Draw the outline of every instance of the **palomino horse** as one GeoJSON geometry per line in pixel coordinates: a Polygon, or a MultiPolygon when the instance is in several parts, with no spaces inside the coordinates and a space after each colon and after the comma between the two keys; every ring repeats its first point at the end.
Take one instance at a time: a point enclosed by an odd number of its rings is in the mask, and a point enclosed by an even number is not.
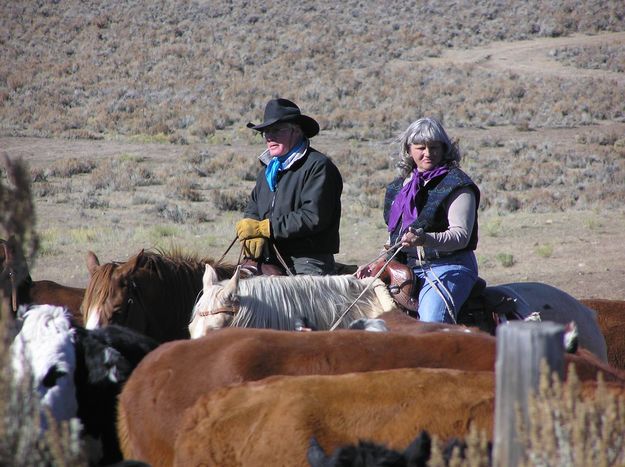
{"type": "Polygon", "coordinates": [[[215,260],[208,258],[200,259],[177,252],[170,253],[142,251],[125,262],[114,262],[101,265],[94,253],[89,252],[87,262],[91,276],[81,307],[84,321],[88,330],[114,323],[129,327],[161,342],[189,337],[188,326],[193,306],[202,287],[202,279],[206,264],[214,264],[218,278],[224,279],[233,276],[236,266],[226,264],[215,264],[215,260]]]}
{"type": "MultiPolygon", "coordinates": [[[[208,267],[204,279],[204,290],[194,309],[189,331],[193,338],[204,335],[207,330],[229,326],[267,328],[294,330],[294,320],[303,315],[319,330],[329,329],[341,314],[367,285],[363,280],[374,278],[357,279],[351,276],[292,276],[260,276],[239,281],[234,277],[227,283],[218,283],[208,267]],[[346,284],[350,284],[352,291],[348,291],[346,284]]],[[[482,296],[496,308],[500,308],[509,316],[524,319],[537,312],[543,321],[551,321],[566,325],[573,321],[577,327],[579,344],[607,362],[607,354],[605,340],[598,325],[593,311],[563,291],[543,283],[512,283],[489,287],[482,291],[482,296]]],[[[373,302],[376,308],[372,311],[366,310],[346,316],[340,323],[344,328],[352,320],[364,316],[371,318],[391,309],[395,306],[385,298],[383,307],[379,300],[373,302]]],[[[388,289],[376,279],[378,287],[371,287],[370,297],[388,297],[383,292],[388,289]]]]}
{"type": "Polygon", "coordinates": [[[297,319],[306,319],[316,330],[327,330],[347,312],[339,323],[340,327],[347,327],[351,321],[360,318],[374,318],[382,313],[397,308],[382,281],[372,278],[359,279],[351,275],[313,276],[309,275],[287,276],[256,276],[240,280],[237,273],[229,280],[220,282],[213,267],[207,265],[203,280],[203,292],[194,308],[189,330],[192,338],[200,337],[210,330],[219,329],[227,326],[240,327],[269,328],[283,330],[294,330],[297,319]]]}
{"type": "Polygon", "coordinates": [[[0,270],[6,271],[8,279],[3,285],[3,292],[10,300],[10,306],[14,316],[19,306],[32,304],[37,305],[48,304],[67,307],[76,324],[82,324],[82,316],[80,312],[80,307],[84,294],[85,289],[66,286],[47,280],[33,281],[30,275],[27,263],[22,250],[18,247],[16,238],[12,236],[7,240],[0,239],[0,270]]]}

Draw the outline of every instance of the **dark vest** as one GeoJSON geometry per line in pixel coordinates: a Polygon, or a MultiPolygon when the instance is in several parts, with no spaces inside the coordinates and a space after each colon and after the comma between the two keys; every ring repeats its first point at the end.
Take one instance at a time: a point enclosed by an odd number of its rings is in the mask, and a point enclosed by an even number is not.
{"type": "MultiPolygon", "coordinates": [[[[480,200],[480,192],[477,186],[468,175],[458,168],[453,168],[446,174],[431,180],[418,191],[417,207],[419,214],[417,219],[410,225],[416,229],[423,228],[425,232],[441,232],[446,230],[449,226],[444,205],[449,196],[458,189],[467,187],[472,189],[476,197],[476,212],[475,221],[469,242],[465,248],[457,251],[475,250],[478,242],[478,230],[477,211],[480,200]]],[[[398,177],[387,186],[384,207],[384,220],[388,226],[391,205],[403,186],[404,178],[398,177]]],[[[402,234],[400,221],[390,236],[391,245],[395,244],[402,234]]]]}

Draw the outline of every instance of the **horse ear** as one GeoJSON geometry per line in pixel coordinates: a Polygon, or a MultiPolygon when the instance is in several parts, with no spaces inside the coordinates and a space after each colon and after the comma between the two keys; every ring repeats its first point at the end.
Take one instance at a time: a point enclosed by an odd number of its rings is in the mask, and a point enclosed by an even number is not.
{"type": "Polygon", "coordinates": [[[130,274],[134,273],[139,267],[141,263],[142,265],[145,250],[141,248],[141,251],[136,255],[128,261],[129,273],[130,274]]]}
{"type": "Polygon", "coordinates": [[[227,301],[235,301],[238,295],[238,286],[240,275],[240,270],[241,266],[239,265],[236,269],[235,273],[225,286],[223,291],[227,301]]]}
{"type": "Polygon", "coordinates": [[[216,271],[210,264],[206,263],[205,266],[205,271],[203,277],[203,288],[206,289],[214,285],[218,281],[218,277],[216,271]]]}
{"type": "Polygon", "coordinates": [[[93,276],[95,272],[100,265],[100,264],[99,260],[95,253],[89,250],[87,253],[87,257],[86,260],[87,266],[90,276],[93,276]]]}

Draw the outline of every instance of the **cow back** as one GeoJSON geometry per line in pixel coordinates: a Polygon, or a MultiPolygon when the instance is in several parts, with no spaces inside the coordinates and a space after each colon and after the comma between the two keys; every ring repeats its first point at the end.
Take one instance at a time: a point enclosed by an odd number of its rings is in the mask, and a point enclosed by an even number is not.
{"type": "MultiPolygon", "coordinates": [[[[149,354],[136,368],[120,394],[118,428],[124,457],[147,461],[155,466],[170,465],[173,460],[173,445],[182,414],[201,396],[215,389],[248,381],[255,381],[274,375],[326,375],[403,368],[444,368],[471,371],[494,371],[496,338],[484,333],[468,333],[441,331],[415,335],[401,332],[375,333],[344,330],[331,332],[302,333],[254,329],[232,328],[214,332],[200,339],[176,341],[164,344],[149,354]]],[[[582,357],[577,358],[578,372],[581,379],[595,378],[598,371],[606,371],[606,380],[621,378],[596,359],[587,361],[582,357]]]]}
{"type": "Polygon", "coordinates": [[[424,429],[444,440],[453,436],[463,437],[468,431],[470,424],[492,436],[494,404],[494,372],[415,368],[388,370],[340,375],[281,376],[221,389],[204,395],[185,413],[175,445],[175,466],[218,465],[223,467],[239,465],[266,465],[279,466],[306,465],[306,453],[311,436],[315,436],[327,453],[343,445],[365,440],[383,444],[391,449],[402,450],[424,429]]]}

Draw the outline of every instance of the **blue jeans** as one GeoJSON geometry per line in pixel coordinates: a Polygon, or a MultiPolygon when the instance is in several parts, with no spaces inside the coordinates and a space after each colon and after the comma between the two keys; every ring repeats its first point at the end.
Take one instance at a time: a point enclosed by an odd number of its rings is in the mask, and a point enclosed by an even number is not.
{"type": "Polygon", "coordinates": [[[478,277],[478,266],[474,251],[463,251],[456,254],[442,258],[425,262],[423,267],[417,265],[413,270],[415,274],[421,281],[421,288],[419,294],[419,306],[418,310],[421,321],[453,323],[457,319],[458,312],[468,297],[478,277]],[[453,315],[453,319],[449,316],[448,305],[453,315]],[[445,300],[440,295],[444,296],[445,300]]]}

